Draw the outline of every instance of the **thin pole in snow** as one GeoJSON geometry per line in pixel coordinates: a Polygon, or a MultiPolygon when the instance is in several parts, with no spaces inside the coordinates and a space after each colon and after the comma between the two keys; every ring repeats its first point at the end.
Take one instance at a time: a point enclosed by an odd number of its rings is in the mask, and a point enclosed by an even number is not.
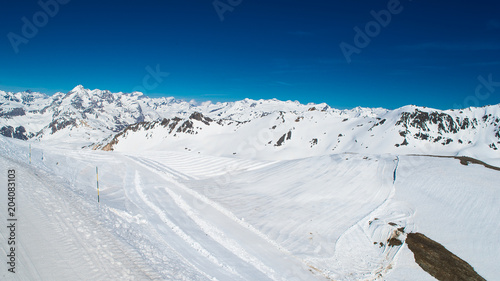
{"type": "Polygon", "coordinates": [[[31,144],[29,144],[29,164],[31,164],[31,144]]]}
{"type": "Polygon", "coordinates": [[[96,175],[97,183],[96,181],[97,185],[97,195],[98,203],[100,203],[99,193],[99,189],[98,176],[98,167],[96,167],[96,175]]]}

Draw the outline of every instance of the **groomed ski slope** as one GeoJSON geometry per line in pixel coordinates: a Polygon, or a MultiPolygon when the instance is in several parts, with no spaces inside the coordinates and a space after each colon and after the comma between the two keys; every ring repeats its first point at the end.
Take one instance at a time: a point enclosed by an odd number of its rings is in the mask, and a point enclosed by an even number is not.
{"type": "MultiPolygon", "coordinates": [[[[495,280],[500,273],[494,259],[500,251],[500,228],[497,223],[500,218],[500,189],[497,183],[499,172],[477,165],[464,166],[454,159],[413,156],[341,154],[291,160],[267,161],[215,157],[186,152],[151,151],[134,154],[62,149],[32,146],[32,163],[27,159],[28,143],[0,138],[0,180],[6,182],[6,169],[16,169],[18,184],[17,274],[8,273],[4,262],[0,266],[0,280],[435,280],[418,267],[406,245],[388,247],[387,240],[397,234],[397,228],[404,228],[404,232],[419,231],[432,238],[469,263],[487,280],[495,280]],[[96,165],[99,169],[100,203],[97,203],[96,165]]],[[[0,228],[0,255],[6,260],[6,229],[0,228]]],[[[6,200],[1,201],[0,221],[6,222],[6,200]]],[[[399,233],[399,239],[404,240],[404,233],[399,233]]]]}

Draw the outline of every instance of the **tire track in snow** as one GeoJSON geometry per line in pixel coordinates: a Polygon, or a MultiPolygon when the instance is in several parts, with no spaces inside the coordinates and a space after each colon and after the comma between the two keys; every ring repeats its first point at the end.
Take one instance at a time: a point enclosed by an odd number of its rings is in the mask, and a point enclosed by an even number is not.
{"type": "MultiPolygon", "coordinates": [[[[240,277],[241,277],[235,270],[222,263],[201,245],[186,233],[170,220],[167,217],[163,211],[149,200],[146,195],[143,191],[141,185],[141,179],[139,174],[136,170],[134,181],[137,193],[143,202],[156,213],[163,223],[164,222],[177,235],[186,242],[189,246],[193,248],[215,265],[223,268],[229,272],[240,277]]],[[[213,280],[217,280],[213,277],[209,278],[213,280]]]]}
{"type": "Polygon", "coordinates": [[[206,233],[213,239],[231,252],[263,273],[273,280],[277,280],[276,273],[272,269],[268,267],[258,259],[254,256],[245,251],[238,242],[228,237],[220,230],[215,226],[208,222],[200,218],[192,208],[177,194],[170,189],[166,187],[164,187],[167,192],[174,200],[177,205],[206,233]]]}
{"type": "Polygon", "coordinates": [[[278,161],[264,161],[240,159],[201,155],[197,154],[191,155],[187,155],[186,153],[166,152],[165,151],[152,153],[151,152],[136,154],[128,154],[126,155],[136,156],[140,158],[153,160],[156,162],[162,163],[165,169],[171,169],[176,172],[188,177],[191,179],[202,179],[209,178],[227,173],[226,167],[235,167],[240,170],[250,170],[259,169],[277,162],[278,161]]]}
{"type": "MultiPolygon", "coordinates": [[[[92,280],[109,280],[118,278],[122,280],[134,280],[137,278],[142,280],[153,279],[157,279],[160,277],[141,261],[137,253],[119,241],[115,233],[111,231],[108,227],[111,222],[109,217],[106,216],[107,205],[97,205],[98,209],[94,209],[96,206],[94,202],[82,201],[67,190],[62,189],[63,193],[69,196],[70,205],[62,204],[56,204],[62,200],[54,200],[49,196],[52,206],[63,205],[59,212],[62,216],[57,217],[62,221],[58,224],[65,228],[63,232],[65,237],[72,237],[77,240],[79,245],[77,248],[84,249],[87,253],[82,256],[86,261],[98,265],[92,271],[96,275],[92,280]],[[73,219],[65,218],[64,214],[72,214],[73,219]],[[69,230],[74,235],[67,235],[69,230]]],[[[88,278],[88,269],[83,269],[84,278],[88,278]]],[[[55,193],[55,190],[50,190],[50,193],[55,193]]],[[[56,186],[57,182],[50,185],[56,186]]],[[[49,177],[44,177],[45,181],[49,177]]]]}
{"type": "Polygon", "coordinates": [[[142,159],[134,157],[132,157],[135,161],[143,165],[148,168],[152,168],[158,172],[165,179],[179,187],[185,192],[194,197],[205,204],[212,207],[223,214],[229,218],[233,221],[246,228],[263,239],[272,245],[285,254],[290,255],[292,254],[289,251],[282,247],[274,241],[249,224],[243,221],[236,216],[231,212],[219,204],[211,200],[205,196],[180,184],[181,183],[176,182],[170,177],[165,177],[169,175],[165,173],[162,165],[151,160],[142,159]]]}
{"type": "Polygon", "coordinates": [[[93,223],[94,218],[88,216],[88,210],[82,211],[76,197],[64,187],[50,175],[33,167],[17,163],[16,168],[19,174],[19,215],[23,217],[19,221],[19,255],[21,270],[17,277],[28,280],[43,280],[48,278],[81,280],[85,279],[100,280],[107,280],[119,278],[123,280],[132,280],[136,277],[144,278],[148,275],[132,271],[138,269],[126,261],[130,253],[125,253],[108,234],[100,227],[93,223]]]}
{"type": "Polygon", "coordinates": [[[163,165],[153,160],[129,156],[131,159],[149,169],[159,175],[165,180],[171,184],[170,188],[165,188],[166,192],[174,199],[179,207],[202,229],[223,247],[227,249],[243,260],[250,264],[273,280],[289,280],[295,276],[280,276],[271,268],[265,265],[270,262],[272,263],[284,259],[287,266],[282,272],[290,273],[289,267],[294,263],[296,268],[293,272],[299,279],[303,280],[314,279],[314,275],[307,271],[305,262],[297,258],[249,224],[241,220],[228,210],[205,196],[187,187],[176,181],[170,174],[166,173],[163,165]],[[266,264],[245,250],[243,246],[238,242],[245,238],[238,235],[238,240],[231,239],[222,231],[215,226],[199,216],[198,212],[186,203],[184,199],[185,196],[204,203],[204,216],[211,210],[219,218],[227,220],[226,224],[235,224],[232,229],[241,229],[249,241],[244,245],[255,245],[251,248],[260,248],[269,255],[273,256],[275,260],[268,258],[266,264]],[[268,244],[273,247],[267,247],[268,244]],[[298,270],[304,268],[303,271],[298,270]]]}
{"type": "MultiPolygon", "coordinates": [[[[111,220],[120,222],[121,219],[128,221],[128,226],[130,230],[123,232],[120,227],[116,229],[117,233],[137,249],[140,255],[142,260],[147,260],[148,264],[157,270],[162,276],[154,280],[204,280],[202,276],[209,280],[214,278],[201,270],[188,260],[176,249],[171,246],[172,238],[170,235],[168,240],[159,232],[158,223],[152,223],[146,219],[152,217],[148,216],[149,207],[145,206],[141,198],[138,196],[134,182],[136,170],[135,166],[129,167],[128,164],[123,181],[124,196],[125,196],[126,211],[109,208],[113,215],[111,220]],[[130,224],[130,220],[134,220],[141,224],[130,224]],[[134,217],[129,213],[138,213],[134,217]],[[113,216],[118,213],[118,217],[113,216]]],[[[126,162],[125,158],[122,162],[126,162]]]]}

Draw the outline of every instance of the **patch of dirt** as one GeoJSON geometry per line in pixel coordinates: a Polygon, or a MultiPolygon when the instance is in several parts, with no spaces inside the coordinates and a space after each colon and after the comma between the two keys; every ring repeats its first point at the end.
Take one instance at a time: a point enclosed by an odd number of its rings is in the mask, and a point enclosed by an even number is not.
{"type": "Polygon", "coordinates": [[[394,247],[392,246],[398,246],[402,245],[403,242],[402,241],[398,239],[393,237],[394,238],[390,238],[388,241],[388,246],[394,247]]]}
{"type": "Polygon", "coordinates": [[[408,233],[406,240],[409,249],[413,252],[416,263],[425,271],[437,279],[443,281],[485,281],[474,269],[472,266],[449,251],[442,245],[420,233],[408,233]]]}
{"type": "Polygon", "coordinates": [[[495,170],[500,171],[500,168],[485,163],[481,161],[474,158],[463,156],[456,156],[453,158],[458,159],[459,159],[461,164],[463,165],[467,165],[470,163],[482,165],[486,167],[487,168],[495,170]]]}
{"type": "Polygon", "coordinates": [[[460,164],[467,166],[469,163],[482,165],[487,168],[498,171],[500,171],[500,167],[493,166],[474,158],[466,156],[450,156],[430,155],[423,155],[413,154],[409,154],[409,156],[424,156],[440,158],[451,158],[455,159],[460,160],[460,164]]]}

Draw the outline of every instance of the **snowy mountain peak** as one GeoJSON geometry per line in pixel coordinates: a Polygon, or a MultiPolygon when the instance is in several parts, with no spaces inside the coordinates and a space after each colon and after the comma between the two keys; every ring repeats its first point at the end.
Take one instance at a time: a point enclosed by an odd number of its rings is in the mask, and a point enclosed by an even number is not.
{"type": "Polygon", "coordinates": [[[86,91],[86,90],[83,85],[80,84],[76,86],[69,92],[82,92],[86,91]]]}
{"type": "Polygon", "coordinates": [[[255,156],[267,158],[280,157],[291,158],[347,152],[392,153],[417,153],[454,155],[459,154],[475,156],[482,159],[498,157],[500,145],[500,105],[460,110],[441,110],[411,105],[392,110],[360,107],[347,110],[337,110],[325,104],[302,104],[296,101],[264,100],[247,99],[231,102],[207,102],[199,103],[177,100],[172,97],[150,98],[139,92],[129,93],[116,93],[97,89],[91,90],[79,85],[66,94],[58,93],[50,97],[42,94],[24,92],[20,93],[5,93],[0,96],[0,133],[5,136],[43,141],[66,142],[70,140],[80,146],[107,146],[112,149],[131,149],[141,143],[140,147],[150,147],[154,144],[165,149],[190,149],[205,153],[231,156],[249,153],[255,156]],[[128,128],[127,134],[121,134],[128,128]],[[113,145],[108,144],[113,138],[113,145]]]}

